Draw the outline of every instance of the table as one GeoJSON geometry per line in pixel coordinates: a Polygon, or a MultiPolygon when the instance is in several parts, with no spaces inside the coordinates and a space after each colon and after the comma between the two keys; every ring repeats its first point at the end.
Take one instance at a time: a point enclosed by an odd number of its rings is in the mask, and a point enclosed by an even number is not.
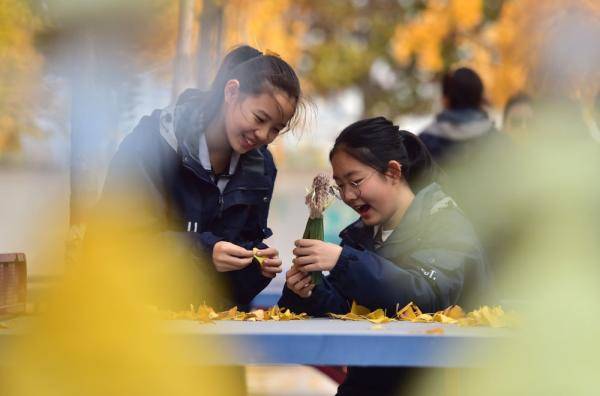
{"type": "MultiPolygon", "coordinates": [[[[194,364],[229,365],[277,365],[296,364],[326,366],[398,366],[421,367],[472,367],[481,365],[493,348],[510,341],[514,331],[506,329],[470,328],[432,323],[393,322],[384,324],[378,329],[370,322],[357,322],[328,319],[311,319],[302,321],[264,322],[249,322],[221,321],[210,324],[181,320],[164,322],[164,332],[182,341],[184,357],[194,364]],[[443,334],[429,334],[425,331],[440,327],[444,329],[443,334]],[[217,353],[206,353],[207,344],[217,353]]],[[[11,329],[0,329],[0,362],[3,351],[13,337],[17,336],[30,318],[20,318],[9,322],[11,329]]]]}
{"type": "Polygon", "coordinates": [[[506,329],[472,328],[426,323],[394,322],[381,325],[381,329],[374,329],[374,325],[368,322],[358,322],[327,319],[311,319],[302,321],[270,322],[246,322],[224,321],[211,324],[200,324],[190,321],[176,321],[166,324],[166,332],[184,338],[189,359],[198,363],[225,364],[296,364],[330,366],[398,366],[421,367],[470,367],[480,365],[492,348],[510,339],[511,331],[506,329]],[[229,351],[221,354],[204,355],[199,353],[200,343],[207,342],[218,351],[229,351]],[[442,327],[444,334],[427,334],[425,331],[442,327]]]}

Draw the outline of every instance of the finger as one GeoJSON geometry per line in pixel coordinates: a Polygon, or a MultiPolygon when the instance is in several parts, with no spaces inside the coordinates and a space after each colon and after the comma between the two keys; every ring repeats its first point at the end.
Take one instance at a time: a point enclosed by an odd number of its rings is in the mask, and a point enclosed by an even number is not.
{"type": "Polygon", "coordinates": [[[294,290],[299,291],[300,291],[310,284],[311,280],[310,281],[310,276],[307,276],[302,278],[298,281],[292,286],[294,290]]]}
{"type": "Polygon", "coordinates": [[[308,264],[302,267],[301,267],[300,271],[305,272],[311,272],[322,271],[318,263],[311,263],[313,264],[308,264]]]}
{"type": "Polygon", "coordinates": [[[285,276],[286,274],[286,283],[289,279],[289,278],[295,275],[299,272],[293,265],[291,268],[287,270],[285,276]]]}
{"type": "Polygon", "coordinates": [[[272,267],[266,266],[262,268],[262,271],[270,273],[280,273],[283,271],[281,267],[272,267]]]}
{"type": "Polygon", "coordinates": [[[309,296],[312,291],[314,285],[312,283],[308,283],[308,284],[301,288],[298,292],[298,294],[305,296],[309,296]]]}
{"type": "Polygon", "coordinates": [[[282,264],[282,260],[278,258],[274,258],[272,259],[265,259],[263,262],[263,266],[276,267],[280,267],[282,264]]]}
{"type": "Polygon", "coordinates": [[[314,245],[315,245],[316,242],[320,242],[318,240],[310,239],[300,239],[295,241],[295,246],[301,248],[310,247],[314,245]]]}
{"type": "Polygon", "coordinates": [[[234,266],[238,268],[240,267],[244,267],[248,265],[252,262],[253,258],[252,257],[246,258],[241,258],[234,256],[227,256],[222,259],[222,263],[229,265],[234,266]]]}
{"type": "Polygon", "coordinates": [[[229,255],[238,257],[243,258],[253,257],[254,253],[250,250],[244,249],[243,247],[230,243],[224,248],[224,252],[229,255]]]}
{"type": "Polygon", "coordinates": [[[301,271],[305,271],[304,268],[306,265],[311,264],[316,262],[316,257],[312,256],[298,256],[300,257],[295,257],[292,261],[298,268],[301,271]]]}
{"type": "Polygon", "coordinates": [[[305,256],[310,255],[313,251],[312,249],[304,247],[298,247],[294,249],[293,250],[292,252],[294,256],[305,256]]]}
{"type": "Polygon", "coordinates": [[[276,248],[271,247],[257,251],[257,255],[264,257],[268,257],[272,258],[278,256],[279,254],[278,250],[276,248]]]}
{"type": "Polygon", "coordinates": [[[291,276],[287,279],[287,283],[291,285],[293,285],[300,281],[307,276],[306,274],[299,272],[291,276]]]}
{"type": "Polygon", "coordinates": [[[304,288],[302,292],[307,294],[310,295],[316,286],[314,283],[310,283],[307,287],[304,288]]]}

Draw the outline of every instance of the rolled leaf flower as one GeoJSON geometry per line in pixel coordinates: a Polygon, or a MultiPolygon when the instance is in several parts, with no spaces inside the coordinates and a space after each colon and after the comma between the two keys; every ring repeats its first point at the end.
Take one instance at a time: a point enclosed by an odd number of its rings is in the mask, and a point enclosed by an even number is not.
{"type": "MultiPolygon", "coordinates": [[[[326,208],[331,204],[335,197],[333,193],[331,178],[327,174],[321,173],[314,178],[311,188],[306,196],[305,202],[309,209],[309,218],[307,222],[303,236],[304,239],[309,239],[324,240],[324,233],[323,214],[326,208]]],[[[311,273],[311,278],[314,284],[319,284],[322,277],[321,272],[317,271],[311,273]]]]}

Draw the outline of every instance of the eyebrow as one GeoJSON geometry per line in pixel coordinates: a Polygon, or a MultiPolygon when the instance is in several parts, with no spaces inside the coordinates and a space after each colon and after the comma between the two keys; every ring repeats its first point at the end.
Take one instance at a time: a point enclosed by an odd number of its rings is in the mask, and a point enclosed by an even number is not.
{"type": "MultiPolygon", "coordinates": [[[[349,178],[349,177],[358,173],[359,173],[359,171],[353,170],[348,172],[342,177],[345,179],[349,178]]],[[[333,179],[337,180],[341,179],[333,175],[333,179]]]]}

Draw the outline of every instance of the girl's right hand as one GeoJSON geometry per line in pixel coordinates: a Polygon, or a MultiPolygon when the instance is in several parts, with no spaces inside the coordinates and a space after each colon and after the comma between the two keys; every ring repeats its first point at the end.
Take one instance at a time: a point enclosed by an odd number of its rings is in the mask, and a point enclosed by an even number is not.
{"type": "Polygon", "coordinates": [[[286,273],[286,286],[292,291],[299,296],[303,298],[307,298],[311,296],[312,292],[316,285],[311,282],[311,277],[310,273],[303,272],[299,271],[294,264],[286,273]]]}
{"type": "Polygon", "coordinates": [[[239,246],[229,242],[221,241],[214,245],[212,257],[214,265],[218,272],[224,272],[240,270],[248,266],[253,261],[253,253],[251,250],[247,250],[239,246]]]}

